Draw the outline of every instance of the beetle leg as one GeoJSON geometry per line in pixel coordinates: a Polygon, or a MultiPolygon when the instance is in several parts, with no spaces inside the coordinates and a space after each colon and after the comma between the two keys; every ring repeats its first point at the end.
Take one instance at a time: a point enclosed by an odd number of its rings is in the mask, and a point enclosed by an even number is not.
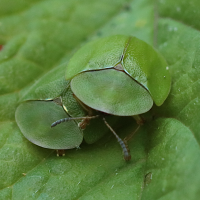
{"type": "Polygon", "coordinates": [[[56,150],[58,158],[60,156],[65,156],[65,150],[63,149],[58,149],[60,150],[56,150]]]}
{"type": "Polygon", "coordinates": [[[124,157],[125,160],[128,161],[131,159],[130,150],[128,148],[127,144],[125,144],[123,140],[119,137],[109,124],[107,122],[103,116],[103,120],[106,125],[115,136],[119,143],[123,151],[124,157]]]}
{"type": "Polygon", "coordinates": [[[80,119],[85,120],[85,119],[88,120],[99,117],[99,115],[94,115],[96,116],[92,116],[78,117],[73,117],[75,118],[72,117],[68,118],[64,118],[56,121],[51,124],[51,127],[54,127],[59,124],[63,122],[66,122],[72,120],[82,120],[80,119]]]}
{"type": "Polygon", "coordinates": [[[78,125],[83,131],[86,127],[86,126],[90,124],[90,122],[91,118],[88,117],[84,118],[80,123],[79,121],[78,125]]]}
{"type": "Polygon", "coordinates": [[[139,126],[144,124],[145,120],[139,115],[135,115],[133,116],[132,116],[136,121],[139,126]]]}
{"type": "Polygon", "coordinates": [[[124,138],[124,140],[123,140],[126,145],[127,145],[127,143],[135,134],[139,129],[140,128],[140,124],[135,130],[135,131],[124,138]]]}

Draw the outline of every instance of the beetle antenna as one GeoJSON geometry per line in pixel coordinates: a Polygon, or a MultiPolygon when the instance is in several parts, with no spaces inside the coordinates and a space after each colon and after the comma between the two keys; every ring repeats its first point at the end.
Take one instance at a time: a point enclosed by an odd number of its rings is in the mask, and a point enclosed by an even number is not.
{"type": "Polygon", "coordinates": [[[115,136],[121,147],[123,151],[124,157],[125,160],[128,161],[131,159],[130,151],[129,150],[127,144],[124,143],[124,142],[116,133],[108,123],[105,119],[104,117],[103,120],[106,125],[115,136]]]}
{"type": "Polygon", "coordinates": [[[99,115],[94,115],[96,116],[92,116],[78,117],[73,117],[75,118],[72,117],[68,118],[64,118],[56,121],[51,124],[51,128],[56,126],[57,125],[61,123],[66,122],[73,120],[82,120],[80,119],[84,120],[88,120],[99,117],[99,115]]]}

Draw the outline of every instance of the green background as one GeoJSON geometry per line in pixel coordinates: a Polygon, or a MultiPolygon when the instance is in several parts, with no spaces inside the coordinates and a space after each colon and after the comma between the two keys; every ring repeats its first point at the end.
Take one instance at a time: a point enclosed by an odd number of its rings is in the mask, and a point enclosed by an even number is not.
{"type": "MultiPolygon", "coordinates": [[[[157,1],[149,0],[100,0],[48,0],[44,1],[34,0],[0,0],[0,43],[1,47],[0,56],[0,199],[11,199],[15,200],[30,199],[71,199],[98,199],[177,200],[198,200],[200,195],[200,130],[200,31],[200,5],[199,0],[161,0],[157,1]],[[134,35],[157,48],[168,62],[172,78],[172,88],[169,96],[161,107],[154,107],[147,117],[150,118],[129,143],[133,159],[127,163],[123,159],[120,147],[111,133],[104,136],[100,141],[91,145],[83,144],[80,149],[67,150],[65,157],[56,157],[55,151],[38,147],[26,140],[20,131],[15,121],[15,111],[20,102],[28,98],[51,98],[60,92],[65,85],[64,78],[64,72],[69,59],[77,49],[85,43],[95,38],[115,34],[134,35]]],[[[136,122],[126,117],[121,120],[121,127],[116,131],[121,137],[125,137],[137,127],[136,122]]]]}

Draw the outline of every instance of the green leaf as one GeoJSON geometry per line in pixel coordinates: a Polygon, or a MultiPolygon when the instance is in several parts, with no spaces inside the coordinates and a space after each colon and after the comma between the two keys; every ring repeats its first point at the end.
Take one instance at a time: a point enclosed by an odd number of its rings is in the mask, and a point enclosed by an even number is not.
{"type": "MultiPolygon", "coordinates": [[[[42,1],[36,0],[22,1],[0,0],[0,128],[0,199],[12,199],[16,200],[29,199],[113,199],[154,200],[158,199],[167,200],[194,200],[199,199],[200,193],[199,187],[200,181],[200,174],[199,170],[200,162],[200,74],[200,26],[199,22],[200,14],[200,5],[198,0],[187,1],[183,0],[161,0],[157,1],[143,0],[130,1],[126,0],[97,1],[83,0],[52,0],[42,1]],[[132,157],[130,162],[124,162],[120,147],[112,133],[108,133],[101,139],[95,143],[90,145],[83,143],[79,149],[66,150],[66,157],[56,157],[55,151],[39,147],[29,142],[22,134],[15,120],[15,110],[22,101],[29,99],[50,99],[60,94],[68,85],[64,77],[65,69],[69,60],[77,49],[89,41],[96,38],[116,34],[122,34],[135,36],[154,46],[167,60],[172,79],[171,91],[165,103],[160,107],[154,106],[152,110],[145,115],[146,122],[128,143],[132,157]]],[[[122,117],[117,127],[113,127],[122,139],[138,128],[132,118],[122,117]]]]}

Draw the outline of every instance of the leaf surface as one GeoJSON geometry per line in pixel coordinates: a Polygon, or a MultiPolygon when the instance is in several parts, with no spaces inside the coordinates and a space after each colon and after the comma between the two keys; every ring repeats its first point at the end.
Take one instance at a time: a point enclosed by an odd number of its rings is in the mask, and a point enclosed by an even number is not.
{"type": "MultiPolygon", "coordinates": [[[[82,0],[50,0],[42,1],[36,0],[22,1],[0,0],[0,7],[0,199],[11,199],[15,200],[30,199],[70,199],[95,199],[176,200],[197,200],[200,195],[199,185],[200,181],[200,174],[199,170],[200,162],[200,92],[200,36],[199,31],[200,5],[198,0],[187,1],[183,0],[161,0],[157,1],[145,0],[130,1],[126,0],[96,1],[82,0]],[[70,58],[76,50],[89,41],[96,38],[116,34],[133,35],[154,46],[166,59],[172,78],[171,92],[163,105],[159,107],[154,106],[152,110],[146,116],[147,122],[142,126],[129,143],[132,158],[130,162],[124,162],[120,147],[113,135],[108,133],[99,141],[91,145],[83,143],[79,149],[68,150],[65,157],[56,157],[55,151],[39,147],[29,142],[22,134],[15,121],[15,110],[20,103],[27,99],[50,99],[61,93],[68,84],[64,77],[65,69],[70,58]]],[[[116,131],[122,139],[138,127],[131,118],[123,117],[116,131]]]]}

